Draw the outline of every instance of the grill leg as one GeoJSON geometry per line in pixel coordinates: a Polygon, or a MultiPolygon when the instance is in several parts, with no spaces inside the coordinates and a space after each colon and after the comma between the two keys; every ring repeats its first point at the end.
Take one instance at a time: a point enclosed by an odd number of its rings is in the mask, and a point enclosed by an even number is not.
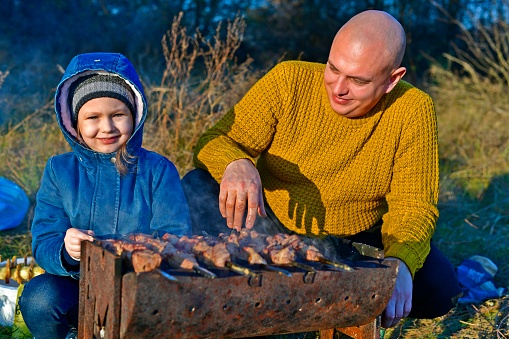
{"type": "Polygon", "coordinates": [[[380,317],[378,317],[369,323],[364,325],[344,328],[321,330],[320,333],[320,339],[334,339],[335,331],[346,335],[352,338],[359,339],[380,339],[380,317]]]}
{"type": "Polygon", "coordinates": [[[323,339],[333,339],[334,337],[334,329],[327,329],[325,330],[320,330],[320,338],[323,339]]]}

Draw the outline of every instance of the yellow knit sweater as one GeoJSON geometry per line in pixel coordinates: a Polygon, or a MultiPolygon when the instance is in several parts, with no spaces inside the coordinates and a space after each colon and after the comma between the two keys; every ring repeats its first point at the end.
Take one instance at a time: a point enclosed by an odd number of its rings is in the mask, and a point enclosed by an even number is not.
{"type": "Polygon", "coordinates": [[[248,158],[256,162],[263,183],[265,200],[277,217],[287,228],[300,234],[348,236],[368,229],[383,218],[382,237],[386,256],[398,257],[406,263],[413,275],[422,265],[428,253],[438,214],[438,154],[436,117],[431,97],[402,80],[366,115],[359,119],[350,119],[337,115],[330,106],[323,82],[324,64],[290,61],[279,64],[255,84],[240,102],[227,112],[221,120],[201,137],[195,149],[195,166],[207,169],[219,183],[226,166],[235,159],[248,158]]]}

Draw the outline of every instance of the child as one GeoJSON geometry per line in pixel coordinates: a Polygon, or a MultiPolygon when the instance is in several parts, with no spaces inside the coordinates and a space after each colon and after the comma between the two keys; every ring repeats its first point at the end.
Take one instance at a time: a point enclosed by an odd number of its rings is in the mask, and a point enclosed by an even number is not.
{"type": "Polygon", "coordinates": [[[154,233],[191,234],[189,210],[182,189],[179,175],[174,165],[164,157],[141,147],[143,128],[147,113],[147,104],[141,83],[132,64],[122,54],[100,53],[81,54],[73,58],[56,90],[55,107],[58,122],[73,151],[50,158],[46,166],[38,193],[32,230],[32,243],[34,259],[47,272],[27,282],[19,302],[25,322],[36,339],[75,338],[78,319],[80,249],[82,241],[93,241],[92,236],[109,238],[133,232],[154,233]]]}

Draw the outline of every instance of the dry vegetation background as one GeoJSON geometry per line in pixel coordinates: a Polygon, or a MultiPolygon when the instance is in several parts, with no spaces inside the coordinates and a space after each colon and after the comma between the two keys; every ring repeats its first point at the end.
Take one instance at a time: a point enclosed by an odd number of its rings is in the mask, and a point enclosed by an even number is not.
{"type": "MultiPolygon", "coordinates": [[[[434,242],[448,255],[455,266],[471,255],[483,255],[493,260],[500,267],[494,283],[499,287],[507,287],[509,279],[509,95],[509,28],[504,22],[488,28],[481,25],[469,30],[459,24],[463,29],[463,44],[444,57],[450,62],[445,66],[436,64],[430,69],[425,88],[435,100],[439,123],[439,137],[441,160],[441,174],[440,217],[434,242]]],[[[144,146],[165,155],[176,164],[182,176],[192,168],[192,149],[200,134],[213,123],[249,89],[264,71],[252,71],[250,58],[240,64],[235,58],[235,52],[240,45],[246,23],[238,18],[219,27],[214,39],[206,40],[197,33],[190,34],[180,23],[181,17],[177,17],[162,41],[166,67],[159,81],[144,84],[150,105],[149,116],[145,128],[144,146]],[[219,30],[226,30],[226,38],[220,39],[219,30]]],[[[30,225],[35,197],[47,157],[70,150],[54,118],[52,101],[48,103],[15,125],[10,125],[0,131],[0,175],[16,182],[26,191],[33,205],[23,225],[13,230],[0,232],[0,253],[3,257],[30,255],[30,225]]],[[[460,305],[442,318],[431,320],[407,320],[397,327],[386,332],[385,338],[509,338],[509,295],[474,305],[460,305]]],[[[289,338],[316,338],[316,333],[277,337],[289,338]]],[[[9,329],[0,329],[0,338],[7,338],[9,329]]],[[[0,73],[0,86],[8,73],[0,73]]]]}

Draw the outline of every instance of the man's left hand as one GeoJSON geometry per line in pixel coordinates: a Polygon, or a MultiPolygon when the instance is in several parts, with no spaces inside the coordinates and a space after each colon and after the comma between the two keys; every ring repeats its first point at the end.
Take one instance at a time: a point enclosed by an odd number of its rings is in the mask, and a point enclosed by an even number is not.
{"type": "Polygon", "coordinates": [[[411,310],[412,304],[412,293],[413,285],[412,276],[406,264],[401,260],[397,258],[386,258],[390,260],[399,260],[399,269],[394,290],[392,295],[382,316],[381,326],[385,328],[396,326],[402,318],[407,317],[411,310]]]}

